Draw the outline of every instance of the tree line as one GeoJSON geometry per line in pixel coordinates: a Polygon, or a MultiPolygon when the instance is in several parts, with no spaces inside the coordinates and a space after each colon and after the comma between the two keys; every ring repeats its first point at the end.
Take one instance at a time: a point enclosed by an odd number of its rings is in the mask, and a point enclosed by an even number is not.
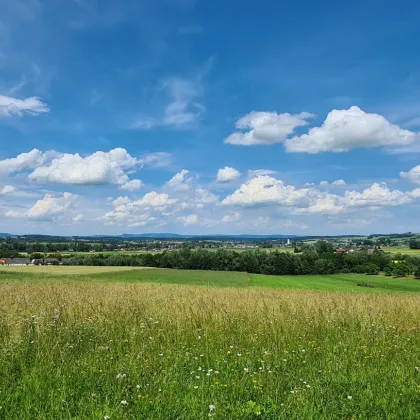
{"type": "Polygon", "coordinates": [[[420,258],[403,255],[398,255],[393,257],[378,250],[371,254],[362,251],[345,254],[334,252],[334,248],[327,242],[320,241],[314,247],[308,248],[299,254],[276,251],[249,250],[241,252],[223,249],[212,251],[200,249],[182,249],[158,253],[148,253],[132,255],[111,254],[79,255],[63,260],[64,264],[73,265],[112,266],[143,266],[163,268],[197,270],[236,271],[273,275],[300,275],[346,273],[357,273],[374,275],[383,272],[387,275],[401,277],[412,274],[420,278],[420,258]]]}

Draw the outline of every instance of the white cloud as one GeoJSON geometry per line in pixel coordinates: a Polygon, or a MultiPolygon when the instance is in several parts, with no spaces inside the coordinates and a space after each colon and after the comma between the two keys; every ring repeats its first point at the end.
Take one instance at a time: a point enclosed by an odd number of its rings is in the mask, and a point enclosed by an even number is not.
{"type": "Polygon", "coordinates": [[[85,216],[83,214],[79,214],[75,216],[72,219],[73,222],[76,223],[80,223],[85,221],[85,216]]]}
{"type": "Polygon", "coordinates": [[[185,191],[190,190],[193,179],[190,177],[188,177],[189,171],[184,169],[183,169],[169,180],[166,184],[167,187],[175,191],[185,191]]]}
{"type": "Polygon", "coordinates": [[[419,165],[406,172],[400,172],[400,176],[403,178],[407,179],[411,182],[416,184],[420,184],[420,165],[419,165]]]}
{"type": "Polygon", "coordinates": [[[4,196],[9,195],[15,192],[16,190],[16,188],[12,186],[8,185],[5,185],[4,187],[0,189],[0,196],[4,196]]]}
{"type": "Polygon", "coordinates": [[[392,147],[405,146],[413,143],[419,138],[419,134],[403,129],[396,125],[392,124],[381,115],[365,112],[356,106],[353,106],[346,110],[332,110],[327,116],[321,127],[312,127],[307,134],[291,138],[285,141],[285,147],[288,152],[321,153],[319,152],[346,152],[352,149],[359,148],[386,147],[392,147]]]}
{"type": "Polygon", "coordinates": [[[362,208],[367,208],[373,210],[383,207],[398,206],[410,203],[414,200],[413,192],[402,192],[398,190],[390,190],[386,183],[375,183],[361,192],[355,191],[346,191],[344,196],[332,194],[322,193],[313,201],[309,207],[297,209],[296,213],[300,214],[307,213],[334,214],[352,211],[362,208]]]}
{"type": "Polygon", "coordinates": [[[308,125],[308,120],[315,115],[305,112],[294,114],[285,113],[283,114],[278,114],[274,112],[259,112],[253,111],[236,121],[236,128],[240,130],[249,130],[245,132],[236,132],[228,136],[224,142],[228,144],[248,146],[253,145],[266,145],[284,142],[287,137],[292,134],[297,127],[308,125]]]}
{"type": "Polygon", "coordinates": [[[32,169],[38,166],[43,164],[48,158],[49,154],[55,154],[55,152],[47,152],[43,153],[37,149],[33,149],[33,150],[27,153],[23,153],[18,155],[17,157],[3,160],[0,161],[0,173],[4,173],[8,174],[16,172],[20,172],[28,169],[32,169]]]}
{"type": "Polygon", "coordinates": [[[235,212],[235,213],[223,216],[222,220],[222,223],[231,223],[239,221],[241,218],[241,216],[239,212],[235,212]]]}
{"type": "Polygon", "coordinates": [[[122,205],[127,204],[131,201],[129,197],[125,196],[123,197],[121,196],[117,198],[116,199],[111,201],[111,204],[115,207],[121,206],[122,205]]]}
{"type": "Polygon", "coordinates": [[[193,199],[194,202],[202,204],[212,204],[218,202],[219,198],[215,194],[211,193],[206,189],[202,188],[197,188],[195,191],[195,196],[193,199]]]}
{"type": "Polygon", "coordinates": [[[277,206],[277,208],[291,208],[290,212],[294,214],[334,214],[355,211],[362,208],[373,210],[383,207],[399,206],[411,203],[415,199],[420,197],[420,191],[415,190],[404,192],[397,190],[392,190],[384,183],[375,183],[361,192],[357,191],[345,191],[343,195],[334,194],[321,191],[312,186],[301,188],[290,185],[285,185],[283,181],[267,176],[259,176],[249,180],[233,193],[225,198],[220,204],[244,207],[253,207],[265,205],[277,206]]]}
{"type": "Polygon", "coordinates": [[[216,181],[220,183],[226,183],[234,181],[240,178],[241,174],[239,171],[231,167],[226,166],[222,169],[219,169],[217,174],[216,181]]]}
{"type": "Polygon", "coordinates": [[[172,161],[172,154],[168,152],[153,152],[155,153],[151,153],[143,155],[138,161],[139,165],[143,167],[161,168],[166,167],[170,165],[172,161]]]}
{"type": "Polygon", "coordinates": [[[171,198],[165,193],[158,193],[154,191],[147,193],[139,200],[131,201],[126,197],[119,197],[111,203],[116,208],[98,219],[104,221],[108,224],[117,224],[133,226],[142,226],[138,224],[147,221],[147,223],[157,222],[158,218],[151,219],[153,212],[160,215],[170,209],[176,204],[178,200],[171,198]]]}
{"type": "Polygon", "coordinates": [[[267,176],[258,176],[253,178],[252,178],[242,185],[232,194],[227,197],[222,201],[222,205],[253,206],[269,204],[280,204],[286,206],[293,206],[307,199],[311,191],[310,189],[306,188],[299,189],[293,186],[284,184],[283,181],[267,176]]]}
{"type": "Polygon", "coordinates": [[[120,189],[132,191],[139,189],[144,185],[142,181],[138,179],[134,179],[134,180],[129,181],[124,184],[120,186],[120,189]]]}
{"type": "Polygon", "coordinates": [[[128,177],[125,171],[136,166],[138,162],[124,148],[117,148],[106,152],[98,151],[89,156],[83,157],[78,154],[65,154],[60,157],[54,159],[46,165],[37,167],[28,177],[31,180],[40,183],[47,183],[71,185],[97,185],[112,184],[123,185],[128,182],[128,177]]]}
{"type": "Polygon", "coordinates": [[[163,115],[158,117],[152,117],[148,116],[138,118],[133,125],[133,128],[146,129],[146,130],[161,126],[172,126],[178,128],[187,128],[194,124],[200,117],[204,108],[197,100],[200,95],[200,84],[196,81],[177,78],[172,78],[164,81],[161,88],[165,92],[169,92],[170,101],[165,106],[163,115]]]}
{"type": "Polygon", "coordinates": [[[5,217],[22,218],[39,221],[49,221],[57,218],[72,210],[75,206],[78,198],[78,196],[71,193],[66,192],[60,195],[46,194],[43,199],[38,200],[35,205],[25,212],[22,213],[14,211],[9,211],[5,213],[5,217]]]}
{"type": "Polygon", "coordinates": [[[199,220],[199,216],[196,214],[190,214],[190,215],[179,217],[176,219],[177,221],[182,223],[186,226],[194,225],[198,224],[199,220]]]}
{"type": "Polygon", "coordinates": [[[25,114],[33,115],[37,115],[50,112],[48,106],[37,97],[31,97],[23,99],[19,99],[11,97],[5,96],[0,95],[0,117],[22,116],[25,114]]]}
{"type": "Polygon", "coordinates": [[[278,172],[274,170],[259,169],[255,169],[257,170],[248,170],[248,177],[250,178],[254,177],[267,175],[270,176],[274,175],[278,172]]]}
{"type": "Polygon", "coordinates": [[[342,187],[346,186],[346,182],[344,180],[340,179],[335,181],[334,181],[330,183],[327,181],[322,181],[320,182],[320,186],[324,188],[333,187],[342,187]]]}

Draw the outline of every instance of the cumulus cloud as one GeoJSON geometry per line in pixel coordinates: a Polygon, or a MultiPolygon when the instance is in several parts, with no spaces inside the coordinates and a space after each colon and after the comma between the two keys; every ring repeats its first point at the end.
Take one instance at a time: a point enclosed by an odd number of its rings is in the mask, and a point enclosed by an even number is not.
{"type": "Polygon", "coordinates": [[[98,151],[89,156],[83,157],[78,154],[64,154],[60,157],[54,159],[46,165],[37,167],[27,178],[38,183],[47,183],[71,185],[97,185],[112,184],[123,185],[129,182],[126,170],[133,168],[138,164],[137,159],[133,158],[124,148],[116,148],[108,152],[98,151]]]}
{"type": "Polygon", "coordinates": [[[169,102],[165,105],[163,114],[157,117],[151,116],[141,117],[137,119],[132,127],[147,130],[161,126],[172,126],[178,128],[187,128],[194,124],[200,117],[204,108],[197,100],[200,95],[201,91],[199,83],[193,80],[188,80],[177,78],[171,78],[164,81],[161,87],[161,91],[169,94],[169,102]]]}
{"type": "Polygon", "coordinates": [[[138,179],[134,179],[125,183],[120,186],[120,189],[132,191],[139,189],[144,185],[142,181],[138,179]]]}
{"type": "Polygon", "coordinates": [[[294,206],[307,199],[312,190],[305,188],[299,189],[290,185],[285,185],[283,181],[269,176],[258,176],[253,178],[252,178],[242,185],[232,194],[227,197],[222,201],[222,205],[232,205],[248,207],[260,205],[273,204],[280,204],[286,206],[294,206]]]}
{"type": "Polygon", "coordinates": [[[26,114],[31,115],[37,115],[50,112],[48,106],[37,97],[31,97],[23,99],[19,99],[11,97],[0,95],[0,117],[22,116],[26,114]]]}
{"type": "Polygon", "coordinates": [[[353,211],[362,208],[373,210],[383,207],[398,206],[408,204],[420,197],[420,189],[411,191],[403,192],[399,190],[391,190],[386,183],[376,183],[361,191],[345,191],[343,195],[334,194],[319,190],[313,186],[301,188],[290,185],[285,185],[283,181],[267,176],[259,176],[249,180],[234,192],[223,200],[221,204],[240,207],[273,206],[280,208],[289,208],[293,214],[335,214],[353,211]]]}
{"type": "Polygon", "coordinates": [[[231,167],[226,166],[222,169],[219,169],[216,177],[216,181],[220,183],[228,183],[236,180],[240,178],[241,174],[239,171],[231,167]]]}
{"type": "Polygon", "coordinates": [[[125,196],[123,197],[121,196],[117,198],[116,199],[111,201],[111,204],[115,207],[117,207],[121,205],[127,204],[131,201],[129,197],[125,196]]]}
{"type": "Polygon", "coordinates": [[[160,215],[164,212],[166,212],[176,204],[178,200],[170,197],[165,193],[158,193],[154,191],[147,193],[139,200],[131,201],[126,197],[120,197],[113,201],[112,204],[115,208],[98,219],[103,220],[107,224],[117,224],[133,226],[142,226],[137,223],[141,223],[145,222],[150,223],[157,221],[156,217],[152,216],[153,212],[160,215]]]}
{"type": "Polygon", "coordinates": [[[330,183],[327,181],[322,181],[320,182],[320,186],[324,188],[333,187],[342,187],[346,186],[346,182],[344,180],[340,179],[335,181],[334,181],[330,183]]]}
{"type": "Polygon", "coordinates": [[[21,218],[38,221],[50,221],[64,215],[75,207],[78,197],[77,195],[66,192],[59,195],[47,194],[41,199],[36,202],[30,209],[25,212],[7,211],[5,214],[6,217],[21,218]]]}
{"type": "Polygon", "coordinates": [[[234,212],[236,213],[226,215],[224,216],[223,217],[221,221],[223,223],[231,223],[239,221],[241,218],[241,216],[239,212],[234,212]]]}
{"type": "Polygon", "coordinates": [[[199,216],[196,214],[190,214],[190,215],[178,217],[176,220],[179,222],[184,224],[184,226],[188,226],[195,225],[199,223],[199,216]]]}
{"type": "Polygon", "coordinates": [[[33,149],[32,151],[25,153],[20,154],[16,157],[3,160],[0,161],[0,173],[9,174],[35,168],[43,164],[47,160],[49,156],[54,156],[57,152],[42,152],[37,149],[33,149]]]}
{"type": "Polygon", "coordinates": [[[390,190],[386,183],[375,183],[361,192],[355,191],[346,191],[344,196],[332,194],[322,193],[313,201],[309,207],[305,208],[300,208],[295,212],[300,214],[307,213],[334,214],[346,212],[362,208],[367,208],[373,210],[383,207],[387,207],[398,206],[411,203],[415,197],[412,194],[412,192],[404,192],[397,190],[390,190]]]}
{"type": "Polygon", "coordinates": [[[85,221],[85,216],[83,214],[79,214],[75,216],[72,219],[73,222],[76,223],[80,223],[84,221],[85,221]]]}
{"type": "Polygon", "coordinates": [[[183,169],[169,180],[166,184],[167,187],[175,191],[186,191],[190,189],[192,184],[193,179],[192,178],[188,176],[189,172],[188,170],[183,169]]]}
{"type": "Polygon", "coordinates": [[[280,114],[273,112],[261,112],[253,111],[239,119],[235,124],[237,129],[243,131],[233,133],[226,138],[224,142],[228,144],[248,146],[255,145],[267,145],[284,142],[287,137],[292,134],[297,127],[308,125],[308,120],[315,116],[306,112],[295,114],[284,113],[280,114]],[[245,130],[249,131],[243,132],[245,130]]]}
{"type": "Polygon", "coordinates": [[[406,172],[400,172],[400,176],[403,178],[407,179],[411,182],[420,185],[420,165],[419,165],[406,172]]]}
{"type": "Polygon", "coordinates": [[[15,192],[16,190],[16,188],[12,186],[8,185],[6,185],[2,188],[0,188],[0,196],[4,196],[9,195],[15,192]]]}
{"type": "Polygon", "coordinates": [[[285,140],[286,151],[291,152],[310,153],[331,152],[346,152],[352,149],[358,148],[391,147],[405,146],[413,143],[419,138],[419,134],[403,129],[396,125],[392,124],[380,115],[372,113],[366,113],[357,106],[353,106],[346,110],[332,110],[327,116],[321,127],[312,127],[308,133],[285,140]]]}

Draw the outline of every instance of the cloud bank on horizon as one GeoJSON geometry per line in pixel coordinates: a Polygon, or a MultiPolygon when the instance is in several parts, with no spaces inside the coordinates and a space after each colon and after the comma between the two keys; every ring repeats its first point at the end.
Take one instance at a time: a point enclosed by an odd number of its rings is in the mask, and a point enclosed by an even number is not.
{"type": "Polygon", "coordinates": [[[48,4],[21,0],[0,0],[1,9],[6,11],[0,19],[0,230],[14,233],[87,234],[118,234],[126,232],[227,233],[284,233],[327,234],[420,231],[420,115],[418,97],[420,59],[414,52],[420,29],[414,19],[420,5],[410,1],[410,8],[396,11],[390,3],[381,5],[381,15],[365,9],[363,1],[356,1],[351,11],[336,5],[329,14],[311,3],[291,5],[278,22],[277,2],[269,2],[273,12],[269,17],[259,7],[238,8],[226,3],[224,13],[204,13],[204,4],[177,0],[157,5],[147,0],[120,2],[109,0],[98,5],[94,0],[48,4]],[[241,23],[251,19],[258,26],[252,34],[241,23]],[[24,24],[27,31],[23,43],[20,29],[24,24]],[[360,9],[371,18],[361,19],[360,9]],[[291,24],[299,16],[299,28],[291,24]],[[315,19],[319,25],[309,30],[315,19]],[[382,41],[392,36],[392,44],[382,41]]]}

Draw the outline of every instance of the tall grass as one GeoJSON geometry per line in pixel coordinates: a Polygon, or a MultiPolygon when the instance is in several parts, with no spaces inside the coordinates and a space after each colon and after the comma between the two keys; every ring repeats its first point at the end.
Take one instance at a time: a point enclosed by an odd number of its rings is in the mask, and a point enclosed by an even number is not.
{"type": "Polygon", "coordinates": [[[0,419],[202,419],[212,417],[219,419],[418,419],[420,411],[420,299],[414,295],[368,295],[259,289],[213,288],[171,285],[79,283],[57,284],[0,284],[0,419]]]}

